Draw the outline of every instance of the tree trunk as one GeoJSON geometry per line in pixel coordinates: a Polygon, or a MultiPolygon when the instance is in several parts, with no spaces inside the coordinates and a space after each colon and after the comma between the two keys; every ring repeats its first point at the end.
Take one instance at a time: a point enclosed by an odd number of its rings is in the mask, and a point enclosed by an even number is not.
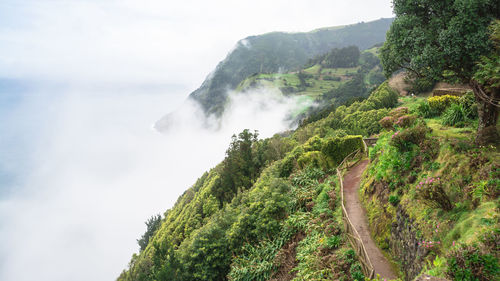
{"type": "Polygon", "coordinates": [[[477,135],[475,141],[477,145],[482,145],[495,144],[500,141],[500,136],[497,129],[497,125],[499,114],[499,109],[498,100],[500,97],[500,89],[496,88],[491,91],[486,91],[482,86],[473,81],[472,86],[475,95],[478,108],[478,115],[479,121],[477,135]]]}

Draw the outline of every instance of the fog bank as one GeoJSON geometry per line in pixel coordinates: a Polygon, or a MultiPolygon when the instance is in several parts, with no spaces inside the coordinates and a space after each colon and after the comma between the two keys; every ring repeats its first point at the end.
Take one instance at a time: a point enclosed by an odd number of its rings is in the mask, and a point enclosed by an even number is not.
{"type": "Polygon", "coordinates": [[[183,107],[180,121],[167,133],[161,134],[152,129],[152,125],[163,113],[180,105],[185,96],[179,93],[166,92],[114,91],[110,90],[89,92],[79,88],[67,88],[61,93],[40,90],[19,101],[5,116],[18,122],[6,122],[12,126],[3,126],[3,133],[15,144],[17,139],[23,147],[0,147],[1,156],[0,167],[6,167],[9,159],[15,159],[17,154],[12,155],[13,149],[30,151],[15,165],[11,165],[9,172],[16,175],[19,180],[1,187],[10,190],[0,200],[0,240],[9,242],[0,245],[0,279],[8,281],[56,280],[114,280],[126,266],[133,252],[139,250],[136,241],[145,230],[144,221],[155,213],[162,213],[172,206],[180,194],[195,182],[196,178],[222,160],[232,135],[246,128],[259,131],[261,137],[268,137],[277,132],[289,129],[291,124],[287,117],[292,112],[297,111],[297,99],[285,99],[276,92],[257,90],[252,93],[235,95],[221,121],[210,120],[208,129],[200,123],[197,105],[191,104],[183,107]]]}

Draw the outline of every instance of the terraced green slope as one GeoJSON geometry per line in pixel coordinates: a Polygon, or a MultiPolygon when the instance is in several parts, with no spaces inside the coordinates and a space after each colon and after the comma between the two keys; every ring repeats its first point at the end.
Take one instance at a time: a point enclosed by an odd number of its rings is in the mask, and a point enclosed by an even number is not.
{"type": "MultiPolygon", "coordinates": [[[[251,36],[239,41],[233,51],[222,61],[218,64],[216,68],[205,80],[199,88],[190,94],[190,98],[199,103],[207,114],[219,115],[223,113],[227,98],[228,89],[233,90],[246,78],[255,73],[266,73],[287,72],[302,67],[310,58],[327,52],[333,48],[340,48],[353,45],[362,50],[366,49],[385,40],[385,35],[393,19],[381,19],[375,21],[350,25],[334,28],[319,29],[305,33],[291,33],[275,32],[257,36],[251,36]]],[[[168,115],[157,122],[156,127],[161,131],[168,123],[168,115]]]]}

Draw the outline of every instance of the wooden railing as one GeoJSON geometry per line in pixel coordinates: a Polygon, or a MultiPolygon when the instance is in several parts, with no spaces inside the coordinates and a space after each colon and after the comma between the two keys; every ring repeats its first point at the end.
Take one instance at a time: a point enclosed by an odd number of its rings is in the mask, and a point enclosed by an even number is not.
{"type": "Polygon", "coordinates": [[[343,173],[349,168],[353,166],[363,158],[363,154],[368,152],[367,145],[363,140],[363,150],[359,149],[348,155],[344,159],[338,166],[336,170],[340,182],[341,204],[344,224],[346,235],[349,241],[354,249],[361,264],[364,273],[366,277],[371,278],[375,276],[374,268],[368,255],[365,247],[363,243],[359,234],[355,228],[349,217],[344,204],[343,179],[343,173]]]}

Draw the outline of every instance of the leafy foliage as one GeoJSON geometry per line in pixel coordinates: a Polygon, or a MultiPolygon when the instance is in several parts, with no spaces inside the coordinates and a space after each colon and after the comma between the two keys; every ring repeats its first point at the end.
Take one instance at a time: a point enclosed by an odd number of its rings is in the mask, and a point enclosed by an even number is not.
{"type": "Polygon", "coordinates": [[[138,239],[137,241],[140,247],[141,251],[145,249],[149,242],[151,238],[159,227],[161,223],[162,219],[161,215],[159,213],[158,215],[154,215],[148,219],[145,223],[147,227],[146,232],[142,235],[141,239],[138,239]]]}
{"type": "Polygon", "coordinates": [[[466,112],[464,107],[463,107],[459,104],[454,103],[448,108],[446,110],[443,114],[443,124],[446,125],[450,126],[463,127],[465,122],[467,121],[467,112],[466,112]]]}
{"type": "Polygon", "coordinates": [[[473,75],[476,63],[481,55],[489,54],[492,48],[489,38],[488,24],[494,19],[499,17],[499,5],[497,1],[433,1],[427,0],[418,2],[406,0],[398,0],[393,2],[396,17],[387,35],[386,41],[382,50],[382,63],[387,74],[391,74],[401,68],[405,68],[421,77],[427,77],[439,80],[457,78],[467,83],[473,75]],[[445,77],[445,70],[449,70],[451,75],[445,77]]]}
{"type": "MultiPolygon", "coordinates": [[[[394,12],[396,17],[387,35],[387,39],[381,52],[382,63],[387,77],[403,68],[412,73],[412,77],[417,77],[437,81],[459,82],[471,84],[479,102],[478,113],[479,118],[476,144],[498,143],[499,135],[496,127],[498,119],[498,101],[500,97],[499,87],[495,86],[498,81],[498,49],[495,51],[495,27],[490,31],[488,27],[492,21],[500,18],[500,2],[492,0],[433,1],[429,0],[417,1],[405,0],[395,0],[394,5],[394,12]],[[494,40],[489,40],[492,32],[494,40]]],[[[438,114],[443,111],[438,111],[431,114],[438,114]]]]}
{"type": "Polygon", "coordinates": [[[428,100],[429,105],[431,110],[435,115],[439,115],[447,109],[450,105],[454,103],[458,103],[459,99],[459,97],[450,95],[441,95],[443,96],[438,96],[430,97],[428,100]]]}
{"type": "Polygon", "coordinates": [[[450,200],[448,196],[444,190],[442,185],[440,182],[440,178],[428,178],[421,181],[416,187],[416,191],[417,197],[423,200],[428,204],[430,204],[433,206],[442,208],[447,211],[449,211],[453,208],[450,200]]]}
{"type": "Polygon", "coordinates": [[[460,248],[456,249],[450,253],[449,262],[449,267],[447,273],[453,280],[462,280],[467,281],[478,280],[482,281],[499,279],[497,278],[500,273],[500,266],[498,260],[498,258],[490,254],[486,253],[474,246],[461,246],[460,248]]]}
{"type": "Polygon", "coordinates": [[[488,55],[481,56],[481,58],[478,64],[478,69],[474,75],[474,79],[480,83],[484,85],[490,90],[496,89],[500,88],[500,20],[496,18],[491,24],[489,28],[491,32],[490,36],[496,49],[488,55]]]}
{"type": "Polygon", "coordinates": [[[392,135],[390,144],[395,147],[400,151],[407,151],[411,150],[413,145],[421,145],[425,139],[427,134],[430,130],[424,125],[420,124],[411,128],[407,128],[400,131],[397,131],[392,135]]]}

